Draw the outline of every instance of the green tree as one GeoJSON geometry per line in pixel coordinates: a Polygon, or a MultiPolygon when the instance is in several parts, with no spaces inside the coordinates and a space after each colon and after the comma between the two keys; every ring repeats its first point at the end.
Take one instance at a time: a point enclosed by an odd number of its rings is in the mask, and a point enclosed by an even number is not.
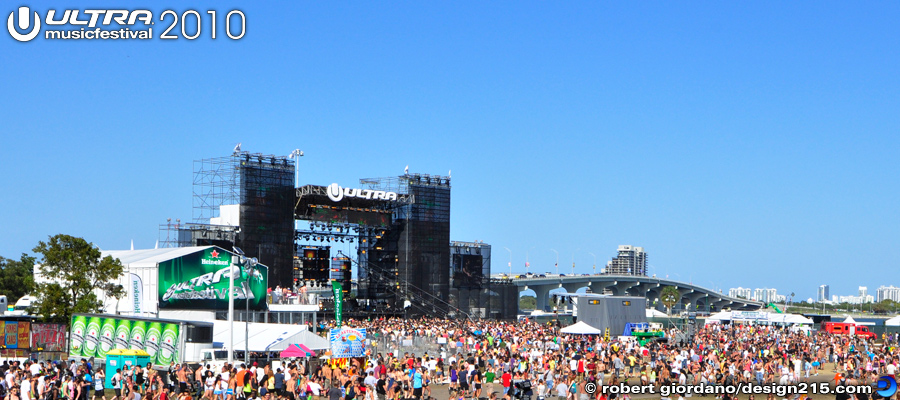
{"type": "Polygon", "coordinates": [[[528,295],[520,297],[519,302],[519,308],[522,310],[526,310],[535,309],[536,305],[536,300],[535,296],[526,296],[528,295]]]}
{"type": "Polygon", "coordinates": [[[101,258],[101,251],[92,244],[81,238],[59,234],[49,238],[48,242],[41,242],[32,250],[41,256],[39,271],[43,277],[48,277],[49,281],[37,285],[36,292],[38,298],[37,313],[47,320],[62,322],[68,322],[73,313],[90,313],[102,311],[102,303],[98,298],[95,290],[108,297],[121,298],[124,294],[124,288],[116,283],[123,273],[124,268],[120,261],[109,256],[101,258]]]}
{"type": "Polygon", "coordinates": [[[14,303],[18,299],[34,290],[34,284],[33,269],[35,262],[35,258],[23,253],[19,261],[0,257],[0,295],[6,295],[10,304],[14,303]]]}
{"type": "Polygon", "coordinates": [[[660,295],[660,299],[662,303],[667,309],[670,314],[672,308],[678,301],[680,297],[680,294],[677,289],[673,286],[667,286],[662,289],[660,295]]]}
{"type": "Polygon", "coordinates": [[[893,303],[890,299],[886,299],[882,301],[877,303],[872,306],[873,312],[877,314],[887,314],[893,307],[893,303]]]}

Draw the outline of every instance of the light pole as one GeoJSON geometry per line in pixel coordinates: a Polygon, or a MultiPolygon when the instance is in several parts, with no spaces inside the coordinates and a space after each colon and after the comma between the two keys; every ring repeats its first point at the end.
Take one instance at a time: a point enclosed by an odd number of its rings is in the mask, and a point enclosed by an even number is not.
{"type": "MultiPolygon", "coordinates": [[[[229,329],[229,343],[227,356],[229,364],[233,364],[234,358],[234,343],[233,339],[234,333],[234,328],[233,324],[234,320],[234,267],[237,263],[239,272],[243,272],[245,267],[251,268],[259,264],[256,258],[249,258],[245,257],[244,253],[240,248],[235,246],[233,249],[237,256],[232,256],[232,262],[229,273],[229,311],[228,315],[229,329]]],[[[251,272],[247,272],[247,276],[246,280],[243,284],[243,288],[245,304],[245,348],[244,355],[245,363],[249,361],[248,355],[249,353],[249,295],[253,293],[250,289],[251,272]]]]}
{"type": "Polygon", "coordinates": [[[234,351],[233,328],[234,316],[234,266],[240,262],[244,253],[239,247],[233,247],[234,252],[238,255],[232,257],[228,275],[229,277],[228,304],[228,317],[229,329],[228,336],[229,342],[227,350],[227,361],[229,364],[233,364],[234,351]]]}
{"type": "Polygon", "coordinates": [[[575,276],[575,261],[574,259],[575,253],[576,252],[580,249],[576,248],[575,252],[573,252],[572,255],[572,275],[575,276]]]}
{"type": "Polygon", "coordinates": [[[506,247],[503,248],[508,251],[510,257],[508,265],[509,267],[510,272],[509,273],[509,277],[512,278],[512,253],[510,249],[506,247]]]}
{"type": "Polygon", "coordinates": [[[596,255],[590,252],[587,253],[592,256],[593,256],[594,260],[593,265],[593,274],[596,275],[596,255]]]}
{"type": "Polygon", "coordinates": [[[558,251],[554,249],[549,249],[552,251],[556,254],[556,265],[555,263],[556,273],[558,277],[559,275],[558,263],[559,261],[559,255],[558,251]]]}

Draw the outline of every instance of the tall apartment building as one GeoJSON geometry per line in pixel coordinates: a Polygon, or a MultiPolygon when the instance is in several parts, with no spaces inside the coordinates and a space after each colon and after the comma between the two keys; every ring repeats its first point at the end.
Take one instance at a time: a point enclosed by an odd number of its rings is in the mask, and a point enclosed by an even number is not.
{"type": "Polygon", "coordinates": [[[817,301],[820,302],[830,301],[831,297],[829,292],[829,285],[820,285],[818,289],[818,292],[817,301]]]}
{"type": "Polygon", "coordinates": [[[765,303],[773,302],[777,301],[777,293],[776,289],[764,288],[756,288],[754,292],[753,300],[756,300],[765,303]]]}
{"type": "Polygon", "coordinates": [[[728,292],[729,297],[741,298],[750,300],[752,296],[752,289],[739,287],[737,288],[730,288],[728,292]]]}
{"type": "Polygon", "coordinates": [[[896,302],[900,302],[900,288],[892,286],[885,286],[881,285],[876,291],[876,301],[879,302],[886,300],[891,300],[896,302]]]}
{"type": "Polygon", "coordinates": [[[629,245],[620,245],[617,250],[619,254],[611,260],[608,264],[604,272],[607,274],[618,275],[636,275],[647,276],[647,254],[642,247],[637,247],[629,245]]]}

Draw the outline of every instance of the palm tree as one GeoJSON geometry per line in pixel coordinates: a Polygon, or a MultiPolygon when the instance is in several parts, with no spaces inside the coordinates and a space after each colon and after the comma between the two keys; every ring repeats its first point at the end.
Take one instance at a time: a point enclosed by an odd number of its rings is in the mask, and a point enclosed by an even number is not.
{"type": "Polygon", "coordinates": [[[667,286],[662,289],[660,296],[660,299],[664,306],[667,307],[668,312],[670,315],[672,307],[679,301],[680,295],[677,289],[673,286],[667,286]]]}

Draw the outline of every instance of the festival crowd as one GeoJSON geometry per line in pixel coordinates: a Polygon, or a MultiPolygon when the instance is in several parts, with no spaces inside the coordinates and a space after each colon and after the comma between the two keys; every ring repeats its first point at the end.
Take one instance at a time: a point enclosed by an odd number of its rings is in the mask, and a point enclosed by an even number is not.
{"type": "MultiPolygon", "coordinates": [[[[678,384],[735,385],[739,383],[772,384],[796,384],[823,373],[833,385],[873,384],[881,376],[895,376],[900,365],[896,333],[872,339],[770,326],[713,324],[700,327],[687,342],[651,342],[642,346],[636,341],[592,335],[568,335],[560,333],[558,323],[485,321],[461,321],[425,318],[421,319],[381,319],[369,321],[347,321],[344,325],[367,329],[367,336],[400,342],[404,339],[417,338],[440,344],[434,354],[416,354],[399,348],[370,348],[366,357],[339,363],[318,359],[285,360],[276,367],[262,363],[226,365],[220,368],[204,365],[195,369],[187,365],[128,367],[116,371],[108,388],[104,371],[87,360],[76,362],[5,362],[1,367],[0,400],[259,400],[398,400],[431,398],[437,390],[449,391],[450,399],[587,400],[614,400],[617,395],[585,388],[624,383],[655,386],[678,384]]],[[[869,400],[868,394],[836,395],[837,400],[869,400]]],[[[732,399],[727,394],[717,398],[732,399]]]]}

